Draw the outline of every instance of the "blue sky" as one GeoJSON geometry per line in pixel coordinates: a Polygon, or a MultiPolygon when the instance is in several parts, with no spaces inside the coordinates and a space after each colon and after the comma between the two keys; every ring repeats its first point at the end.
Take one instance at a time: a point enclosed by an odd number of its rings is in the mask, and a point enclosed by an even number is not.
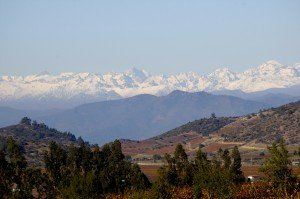
{"type": "Polygon", "coordinates": [[[234,72],[240,72],[250,67],[254,67],[269,60],[274,59],[284,64],[291,65],[300,61],[300,0],[294,0],[225,0],[182,1],[172,0],[118,0],[101,1],[57,0],[0,0],[0,75],[20,75],[37,74],[44,70],[54,74],[67,71],[78,72],[91,72],[96,73],[119,72],[134,67],[146,70],[153,74],[173,74],[181,72],[193,71],[205,75],[219,68],[227,67],[234,72]]]}

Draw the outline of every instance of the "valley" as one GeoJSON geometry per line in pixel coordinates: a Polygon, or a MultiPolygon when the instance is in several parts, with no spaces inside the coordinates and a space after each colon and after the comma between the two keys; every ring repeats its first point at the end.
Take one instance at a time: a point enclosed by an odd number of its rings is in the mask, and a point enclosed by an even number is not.
{"type": "MultiPolygon", "coordinates": [[[[185,124],[161,134],[147,139],[141,140],[120,139],[100,147],[97,145],[86,142],[80,137],[76,138],[76,136],[69,132],[61,132],[42,123],[40,123],[27,117],[22,118],[18,124],[13,125],[6,127],[0,129],[0,149],[6,148],[6,141],[8,137],[12,137],[19,146],[19,150],[23,153],[30,169],[37,168],[48,168],[48,172],[51,172],[45,163],[45,154],[52,154],[51,150],[56,149],[55,146],[60,148],[68,157],[68,162],[72,156],[72,147],[76,147],[75,149],[80,161],[83,148],[93,158],[88,160],[89,164],[95,164],[94,158],[99,158],[106,154],[111,158],[107,159],[111,161],[117,159],[127,165],[133,173],[147,178],[145,186],[150,186],[150,183],[159,183],[161,178],[161,168],[169,168],[170,164],[170,158],[173,158],[173,154],[180,144],[187,155],[188,160],[190,165],[195,165],[194,161],[199,152],[199,148],[206,155],[208,161],[214,161],[218,155],[220,150],[224,152],[227,150],[232,154],[236,145],[239,151],[241,164],[240,168],[244,176],[253,175],[263,176],[266,175],[258,170],[265,165],[268,158],[272,157],[272,153],[267,148],[274,142],[278,142],[282,137],[285,141],[288,152],[287,157],[293,162],[299,161],[299,153],[300,101],[273,108],[262,110],[255,113],[232,117],[217,117],[215,113],[211,113],[210,117],[199,119],[185,124]],[[118,153],[107,151],[110,147],[113,150],[118,150],[118,153]],[[59,144],[53,146],[53,141],[59,144]]],[[[299,167],[291,164],[289,167],[293,173],[295,176],[299,167]]],[[[78,179],[78,183],[84,183],[89,179],[86,177],[80,180],[74,176],[74,180],[78,179]]],[[[105,179],[98,175],[97,182],[105,183],[105,179]]],[[[61,189],[70,189],[68,183],[61,185],[61,189]]],[[[110,165],[109,169],[119,168],[110,162],[110,165]]],[[[149,194],[156,190],[153,187],[148,189],[149,194]]],[[[75,174],[81,176],[85,176],[84,172],[79,172],[75,174]]],[[[101,169],[102,174],[111,172],[101,169]]],[[[105,164],[105,161],[99,161],[99,165],[105,164]]],[[[81,162],[80,168],[84,168],[84,162],[81,162]]],[[[241,187],[246,187],[248,183],[243,183],[241,187]]],[[[64,175],[69,176],[68,172],[63,172],[64,175]]],[[[251,193],[243,193],[241,190],[241,194],[248,195],[251,193]]],[[[63,171],[64,165],[58,170],[63,171]]],[[[119,191],[115,190],[111,193],[116,193],[119,191]]],[[[49,160],[47,164],[54,162],[49,160]]],[[[177,190],[184,193],[182,189],[177,190]]],[[[85,167],[92,169],[95,167],[85,167]]],[[[140,194],[144,195],[145,191],[140,194]]]]}
{"type": "MultiPolygon", "coordinates": [[[[212,113],[210,117],[200,119],[190,122],[161,134],[148,139],[140,140],[120,139],[122,146],[122,151],[132,162],[142,164],[156,164],[161,165],[163,162],[163,158],[166,153],[172,154],[178,144],[181,144],[190,158],[193,158],[199,149],[208,154],[208,157],[213,157],[220,148],[231,150],[234,146],[238,146],[241,153],[243,165],[260,165],[264,163],[264,158],[268,156],[267,147],[281,138],[285,138],[284,139],[290,152],[291,159],[298,159],[297,153],[300,141],[300,101],[291,103],[275,108],[268,109],[238,117],[217,117],[212,113]]],[[[0,138],[3,139],[8,136],[12,136],[15,140],[23,146],[28,158],[33,163],[40,165],[38,162],[42,160],[43,151],[46,151],[48,146],[51,141],[56,141],[67,147],[72,143],[76,146],[80,143],[81,137],[77,137],[69,132],[61,132],[42,123],[38,123],[29,119],[23,118],[19,124],[6,127],[0,129],[0,138]]]]}

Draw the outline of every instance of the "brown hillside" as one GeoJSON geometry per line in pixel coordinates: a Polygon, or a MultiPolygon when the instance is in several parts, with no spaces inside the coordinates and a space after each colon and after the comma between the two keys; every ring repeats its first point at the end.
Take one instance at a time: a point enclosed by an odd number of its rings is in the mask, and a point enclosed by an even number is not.
{"type": "Polygon", "coordinates": [[[241,117],[236,121],[228,125],[221,132],[221,136],[227,139],[227,141],[234,142],[243,142],[247,143],[252,142],[257,143],[270,144],[275,141],[283,137],[288,145],[298,145],[300,142],[300,101],[292,103],[282,106],[278,108],[273,108],[253,115],[249,115],[246,117],[241,117]]]}
{"type": "Polygon", "coordinates": [[[299,146],[300,140],[300,101],[288,104],[280,107],[262,111],[258,113],[236,118],[211,118],[198,120],[191,122],[150,139],[139,141],[122,141],[123,153],[133,156],[139,155],[140,158],[143,153],[148,157],[154,154],[159,154],[163,156],[166,152],[172,154],[177,144],[182,144],[188,154],[195,154],[199,148],[208,153],[214,153],[220,148],[227,148],[229,149],[236,145],[238,145],[245,161],[250,161],[250,159],[260,159],[262,158],[260,154],[267,152],[266,147],[283,136],[290,150],[294,150],[299,146]]]}
{"type": "Polygon", "coordinates": [[[0,128],[0,150],[4,146],[6,142],[5,140],[7,137],[11,137],[20,145],[21,149],[24,154],[30,166],[41,166],[43,163],[43,158],[44,152],[48,150],[48,147],[51,141],[54,141],[66,147],[73,143],[76,147],[80,141],[72,134],[68,132],[61,132],[55,129],[49,127],[43,123],[36,123],[35,121],[31,122],[31,119],[24,117],[19,124],[10,126],[4,128],[0,128]]]}

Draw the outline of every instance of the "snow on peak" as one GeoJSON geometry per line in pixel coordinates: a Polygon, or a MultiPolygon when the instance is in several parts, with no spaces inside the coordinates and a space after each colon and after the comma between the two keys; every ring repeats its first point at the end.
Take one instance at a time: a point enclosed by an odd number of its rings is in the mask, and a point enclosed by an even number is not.
{"type": "Polygon", "coordinates": [[[63,72],[62,74],[61,72],[59,76],[62,77],[69,77],[74,75],[76,73],[70,72],[63,72]]]}
{"type": "Polygon", "coordinates": [[[269,61],[261,65],[260,65],[258,69],[261,74],[272,75],[278,73],[280,70],[284,68],[284,66],[278,62],[273,60],[272,60],[270,61],[269,61]]]}
{"type": "Polygon", "coordinates": [[[282,64],[275,60],[270,60],[265,63],[267,65],[271,65],[279,67],[284,66],[282,64]]]}
{"type": "Polygon", "coordinates": [[[134,67],[130,69],[126,71],[125,70],[125,74],[129,76],[130,77],[138,79],[139,81],[143,81],[147,79],[147,77],[149,77],[148,71],[147,73],[145,70],[140,70],[134,67]]]}
{"type": "Polygon", "coordinates": [[[36,76],[42,76],[49,75],[51,74],[47,71],[43,71],[41,72],[36,76]]]}
{"type": "Polygon", "coordinates": [[[111,99],[115,96],[127,97],[139,94],[144,94],[165,95],[175,90],[179,90],[191,92],[204,91],[212,91],[225,89],[228,90],[241,90],[245,92],[250,92],[259,91],[271,88],[276,88],[287,87],[296,85],[300,85],[300,63],[290,66],[285,66],[274,60],[270,60],[256,68],[252,68],[240,73],[231,72],[228,68],[218,69],[207,76],[200,75],[193,72],[189,72],[171,75],[151,75],[144,70],[140,70],[136,68],[132,68],[124,72],[103,74],[81,73],[75,73],[69,72],[56,75],[52,75],[48,73],[42,73],[38,75],[24,76],[4,76],[0,77],[0,102],[4,100],[21,100],[25,97],[31,96],[33,98],[43,97],[61,99],[69,99],[80,96],[86,96],[90,97],[101,96],[107,96],[107,99],[111,99]],[[111,93],[114,93],[113,97],[111,93]]]}
{"type": "Polygon", "coordinates": [[[209,75],[207,76],[211,79],[216,80],[214,81],[224,82],[233,81],[237,79],[236,74],[231,72],[228,68],[221,68],[223,69],[218,69],[209,75]]]}

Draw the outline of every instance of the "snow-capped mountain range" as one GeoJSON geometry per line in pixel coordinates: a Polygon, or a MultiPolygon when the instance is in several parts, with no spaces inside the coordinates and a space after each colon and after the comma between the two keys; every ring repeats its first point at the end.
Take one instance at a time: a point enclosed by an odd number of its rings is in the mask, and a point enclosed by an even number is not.
{"type": "Polygon", "coordinates": [[[166,95],[175,90],[179,90],[191,92],[206,91],[210,92],[224,90],[240,90],[246,92],[253,92],[260,91],[272,88],[286,88],[300,84],[300,63],[297,63],[292,66],[288,66],[281,64],[277,61],[271,60],[255,68],[251,68],[241,73],[236,73],[232,72],[227,68],[219,69],[212,73],[206,76],[191,72],[181,73],[174,75],[152,75],[144,70],[139,70],[135,68],[121,73],[96,74],[88,73],[62,73],[58,75],[51,75],[48,73],[42,73],[37,75],[21,76],[0,76],[0,102],[19,101],[37,99],[41,101],[54,100],[76,100],[89,102],[99,100],[120,99],[118,98],[134,96],[140,94],[166,95]]]}

